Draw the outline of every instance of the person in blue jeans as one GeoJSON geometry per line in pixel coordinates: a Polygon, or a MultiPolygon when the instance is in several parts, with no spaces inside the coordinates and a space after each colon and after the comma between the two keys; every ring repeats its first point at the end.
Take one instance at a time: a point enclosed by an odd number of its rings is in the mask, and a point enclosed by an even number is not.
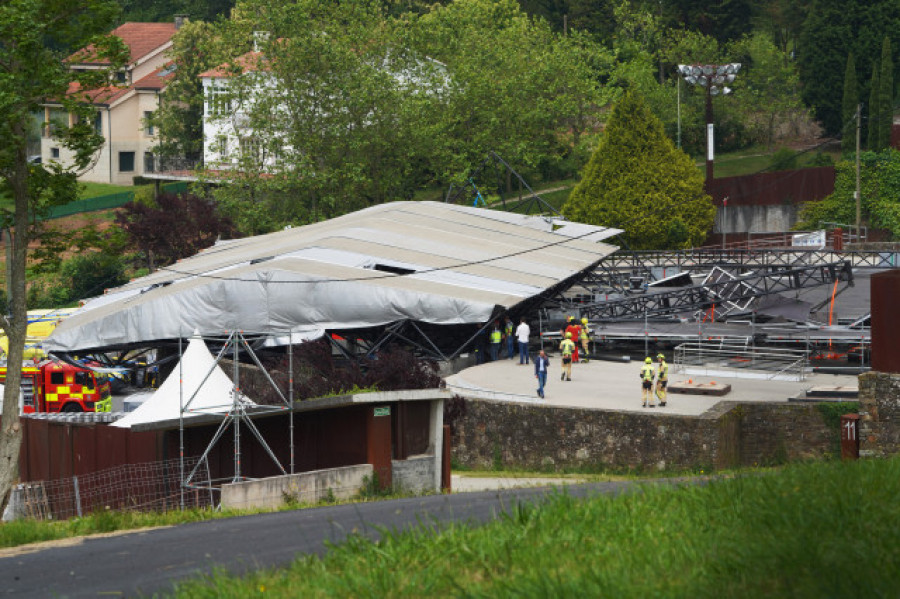
{"type": "Polygon", "coordinates": [[[520,364],[529,364],[528,347],[528,342],[530,334],[530,328],[526,323],[524,316],[516,330],[516,336],[518,341],[519,349],[520,364]]]}
{"type": "Polygon", "coordinates": [[[513,322],[509,316],[505,316],[504,333],[506,337],[508,359],[513,360],[516,350],[516,345],[513,322]]]}
{"type": "Polygon", "coordinates": [[[544,399],[544,388],[546,384],[549,365],[549,360],[542,348],[534,361],[535,369],[535,375],[538,381],[538,385],[537,393],[540,398],[544,399]]]}

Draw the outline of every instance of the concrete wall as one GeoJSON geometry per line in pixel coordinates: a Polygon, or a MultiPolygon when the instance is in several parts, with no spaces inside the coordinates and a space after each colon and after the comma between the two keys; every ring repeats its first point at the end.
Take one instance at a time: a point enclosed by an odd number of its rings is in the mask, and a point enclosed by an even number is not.
{"type": "Polygon", "coordinates": [[[222,485],[221,506],[227,509],[276,508],[284,504],[288,497],[301,503],[315,503],[331,496],[337,499],[347,499],[359,493],[367,478],[371,479],[373,471],[371,464],[357,465],[261,479],[222,485]]]}
{"type": "Polygon", "coordinates": [[[516,404],[466,399],[464,409],[457,408],[455,417],[451,419],[453,460],[460,465],[481,470],[495,467],[556,470],[595,467],[654,469],[722,468],[777,463],[793,459],[824,457],[834,450],[839,432],[826,425],[821,413],[814,404],[786,403],[744,403],[722,402],[701,417],[650,414],[516,404]]]}
{"type": "Polygon", "coordinates": [[[778,232],[789,231],[798,220],[799,206],[792,204],[783,204],[781,205],[729,205],[725,208],[718,206],[713,229],[718,234],[744,233],[749,232],[778,232]]]}
{"type": "Polygon", "coordinates": [[[900,449],[900,380],[900,374],[870,372],[859,375],[860,427],[860,456],[884,456],[898,453],[900,449]]]}
{"type": "Polygon", "coordinates": [[[435,485],[436,469],[435,459],[433,455],[423,455],[409,458],[405,460],[392,460],[392,478],[394,490],[413,493],[432,492],[436,491],[435,485]]]}

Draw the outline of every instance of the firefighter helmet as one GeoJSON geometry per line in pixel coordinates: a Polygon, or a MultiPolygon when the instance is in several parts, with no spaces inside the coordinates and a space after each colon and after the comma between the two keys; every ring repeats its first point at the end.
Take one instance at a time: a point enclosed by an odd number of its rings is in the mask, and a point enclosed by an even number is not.
{"type": "Polygon", "coordinates": [[[648,364],[652,364],[652,359],[650,357],[646,357],[645,359],[645,363],[648,364]]]}

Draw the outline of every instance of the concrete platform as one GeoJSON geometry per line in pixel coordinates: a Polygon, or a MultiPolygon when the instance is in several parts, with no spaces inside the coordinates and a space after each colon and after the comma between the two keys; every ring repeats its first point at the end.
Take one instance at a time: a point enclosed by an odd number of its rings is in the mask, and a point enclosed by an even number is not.
{"type": "Polygon", "coordinates": [[[791,398],[806,394],[807,390],[818,387],[857,387],[857,376],[848,375],[812,374],[804,381],[771,381],[762,379],[728,378],[681,374],[670,364],[669,383],[718,383],[731,385],[731,390],[723,397],[669,393],[667,407],[645,408],[641,407],[641,390],[639,374],[643,361],[635,358],[629,363],[623,363],[594,360],[589,363],[573,363],[572,382],[560,381],[560,357],[550,356],[551,363],[544,401],[538,397],[533,364],[519,365],[517,360],[501,360],[468,368],[446,379],[450,391],[466,397],[511,402],[544,404],[554,406],[637,412],[660,415],[671,414],[690,416],[700,416],[722,401],[739,402],[787,402],[791,398]]]}

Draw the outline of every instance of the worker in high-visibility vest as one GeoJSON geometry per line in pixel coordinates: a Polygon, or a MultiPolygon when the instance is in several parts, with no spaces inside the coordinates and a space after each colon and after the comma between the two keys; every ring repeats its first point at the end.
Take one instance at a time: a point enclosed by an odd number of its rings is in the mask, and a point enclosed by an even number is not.
{"type": "Polygon", "coordinates": [[[668,367],[663,353],[659,353],[657,357],[659,364],[657,372],[657,381],[655,391],[656,396],[659,400],[660,407],[665,407],[667,398],[668,367]]]}
{"type": "Polygon", "coordinates": [[[513,322],[508,315],[505,318],[505,328],[504,332],[506,337],[508,357],[509,360],[513,360],[516,349],[516,341],[513,322]]]}
{"type": "Polygon", "coordinates": [[[563,340],[560,345],[560,350],[562,354],[562,369],[561,380],[571,381],[572,357],[576,347],[572,339],[572,334],[567,332],[563,340]]]}
{"type": "Polygon", "coordinates": [[[582,360],[584,362],[588,362],[589,348],[590,335],[589,332],[588,320],[585,316],[581,321],[580,341],[583,351],[584,356],[582,360]]]}
{"type": "Polygon", "coordinates": [[[111,412],[112,406],[112,400],[111,396],[106,397],[106,398],[99,401],[95,402],[95,412],[111,412]]]}
{"type": "Polygon", "coordinates": [[[492,361],[497,361],[499,357],[499,351],[502,338],[502,334],[499,327],[499,323],[495,322],[490,337],[490,352],[492,361]]]}
{"type": "Polygon", "coordinates": [[[642,393],[643,407],[648,407],[648,399],[649,401],[649,407],[654,407],[652,387],[655,374],[652,360],[649,356],[645,358],[645,362],[641,369],[640,375],[642,387],[642,393]]]}

